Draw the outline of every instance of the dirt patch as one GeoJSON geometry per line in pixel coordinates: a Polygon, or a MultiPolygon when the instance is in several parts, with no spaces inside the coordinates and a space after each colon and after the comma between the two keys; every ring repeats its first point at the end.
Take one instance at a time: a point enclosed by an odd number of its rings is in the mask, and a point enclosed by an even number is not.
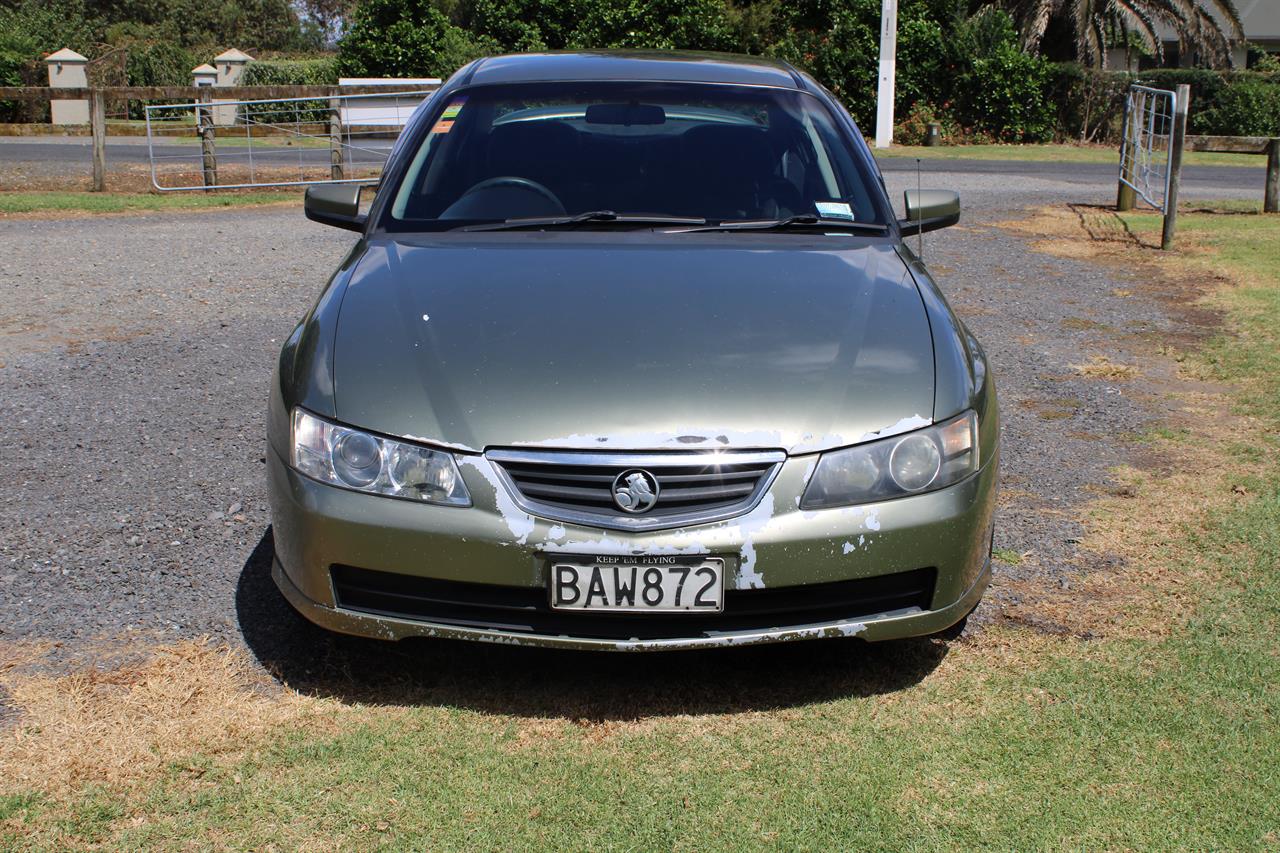
{"type": "Polygon", "coordinates": [[[1158,244],[1143,240],[1112,208],[1096,205],[1072,204],[1034,209],[1023,219],[1000,222],[996,226],[1030,238],[1034,250],[1059,257],[1099,262],[1133,273],[1141,270],[1142,275],[1131,275],[1132,285],[1111,291],[1118,297],[1144,296],[1155,299],[1178,322],[1160,330],[1160,342],[1167,348],[1194,349],[1221,330],[1223,311],[1204,298],[1217,288],[1233,284],[1229,276],[1200,271],[1188,273],[1181,258],[1206,254],[1207,250],[1190,235],[1180,235],[1178,255],[1172,258],[1160,250],[1158,244]]]}
{"type": "MultiPolygon", "coordinates": [[[[1188,539],[1188,531],[1204,530],[1211,515],[1238,498],[1228,483],[1245,472],[1224,448],[1257,432],[1256,423],[1232,413],[1228,389],[1200,378],[1186,355],[1222,331],[1224,312],[1213,299],[1231,281],[1223,275],[1189,272],[1185,260],[1167,256],[1132,232],[1121,219],[1105,208],[1076,205],[1038,210],[1025,219],[1000,225],[1032,239],[1033,248],[1059,257],[1088,260],[1122,269],[1133,284],[1112,291],[1116,297],[1146,296],[1156,299],[1173,320],[1153,335],[1118,334],[1133,362],[1097,356],[1074,366],[1080,376],[1131,387],[1167,428],[1131,446],[1127,464],[1112,470],[1114,481],[1081,509],[1080,574],[1051,583],[1038,579],[1008,581],[1004,589],[1011,602],[1002,609],[1002,617],[1041,632],[1081,637],[1159,635],[1170,631],[1198,607],[1195,590],[1203,587],[1209,570],[1188,539]]],[[[1053,417],[1066,410],[1049,400],[1029,403],[1041,416],[1053,417]]],[[[1202,251],[1188,240],[1182,254],[1202,251]]]]}

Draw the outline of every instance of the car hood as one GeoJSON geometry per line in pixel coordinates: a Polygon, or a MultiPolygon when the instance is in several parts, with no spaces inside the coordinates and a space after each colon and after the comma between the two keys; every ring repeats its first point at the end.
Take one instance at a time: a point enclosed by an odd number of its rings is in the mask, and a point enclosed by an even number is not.
{"type": "Polygon", "coordinates": [[[445,444],[462,450],[530,446],[624,449],[782,448],[794,454],[846,445],[930,423],[934,401],[934,350],[923,302],[903,263],[889,243],[850,237],[842,249],[798,235],[724,235],[528,234],[371,240],[348,285],[337,322],[333,370],[336,413],[341,421],[383,433],[445,444]]]}

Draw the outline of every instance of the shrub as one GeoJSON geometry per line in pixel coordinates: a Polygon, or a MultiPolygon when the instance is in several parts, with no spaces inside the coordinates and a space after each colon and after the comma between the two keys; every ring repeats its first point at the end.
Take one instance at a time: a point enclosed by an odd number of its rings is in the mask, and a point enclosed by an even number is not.
{"type": "Polygon", "coordinates": [[[1217,135],[1262,136],[1280,136],[1280,84],[1268,81],[1259,76],[1250,76],[1232,81],[1221,89],[1216,98],[1208,107],[1197,111],[1193,123],[1194,132],[1217,135]]]}
{"type": "Polygon", "coordinates": [[[1089,141],[1118,142],[1121,134],[1126,93],[1131,83],[1138,83],[1171,91],[1183,82],[1191,86],[1191,97],[1188,124],[1189,133],[1211,135],[1280,135],[1280,75],[1251,72],[1218,72],[1201,69],[1154,69],[1135,74],[1094,70],[1066,64],[1053,67],[1048,89],[1050,101],[1059,105],[1056,123],[1059,135],[1089,141]]]}
{"type": "MultiPolygon", "coordinates": [[[[1012,19],[1006,12],[987,7],[972,17],[960,22],[946,42],[950,90],[948,94],[958,121],[969,131],[1007,142],[1037,142],[1052,138],[1054,112],[1046,96],[1051,70],[1047,62],[1022,51],[1012,19]]],[[[936,85],[943,89],[949,82],[940,79],[936,85]]]]}
{"type": "Polygon", "coordinates": [[[241,85],[336,85],[339,77],[337,60],[334,56],[324,58],[292,60],[261,60],[252,62],[247,65],[241,81],[241,85]]]}

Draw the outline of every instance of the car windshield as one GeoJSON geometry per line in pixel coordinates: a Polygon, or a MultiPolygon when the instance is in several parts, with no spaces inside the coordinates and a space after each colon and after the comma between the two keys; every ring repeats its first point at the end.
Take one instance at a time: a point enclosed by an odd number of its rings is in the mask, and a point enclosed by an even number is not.
{"type": "Polygon", "coordinates": [[[803,218],[875,224],[882,223],[870,173],[824,104],[810,94],[782,89],[703,84],[617,83],[532,84],[465,89],[441,104],[419,141],[391,203],[386,224],[392,230],[443,229],[524,219],[581,217],[572,224],[616,224],[676,217],[711,222],[803,218]]]}

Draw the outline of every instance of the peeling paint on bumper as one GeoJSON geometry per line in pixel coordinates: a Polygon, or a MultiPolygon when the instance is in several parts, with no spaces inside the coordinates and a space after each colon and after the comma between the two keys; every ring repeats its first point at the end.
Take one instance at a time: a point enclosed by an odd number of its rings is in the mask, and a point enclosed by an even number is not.
{"type": "Polygon", "coordinates": [[[296,609],[318,624],[340,632],[387,639],[421,636],[458,638],[499,643],[629,651],[713,647],[846,636],[877,640],[940,632],[964,617],[980,598],[990,572],[989,543],[995,500],[997,461],[993,457],[978,475],[947,489],[864,507],[803,511],[796,505],[812,467],[809,457],[790,457],[770,489],[767,513],[674,530],[622,533],[555,523],[521,513],[506,498],[496,477],[485,476],[483,457],[472,457],[461,469],[476,505],[466,508],[432,506],[352,492],[311,481],[294,473],[273,450],[267,458],[276,550],[275,579],[296,609]],[[674,554],[703,552],[725,559],[727,585],[736,589],[790,587],[863,578],[930,567],[938,571],[932,606],[822,623],[787,625],[687,637],[622,641],[467,627],[338,609],[328,569],[335,564],[437,579],[544,589],[550,562],[566,554],[674,554]]]}

